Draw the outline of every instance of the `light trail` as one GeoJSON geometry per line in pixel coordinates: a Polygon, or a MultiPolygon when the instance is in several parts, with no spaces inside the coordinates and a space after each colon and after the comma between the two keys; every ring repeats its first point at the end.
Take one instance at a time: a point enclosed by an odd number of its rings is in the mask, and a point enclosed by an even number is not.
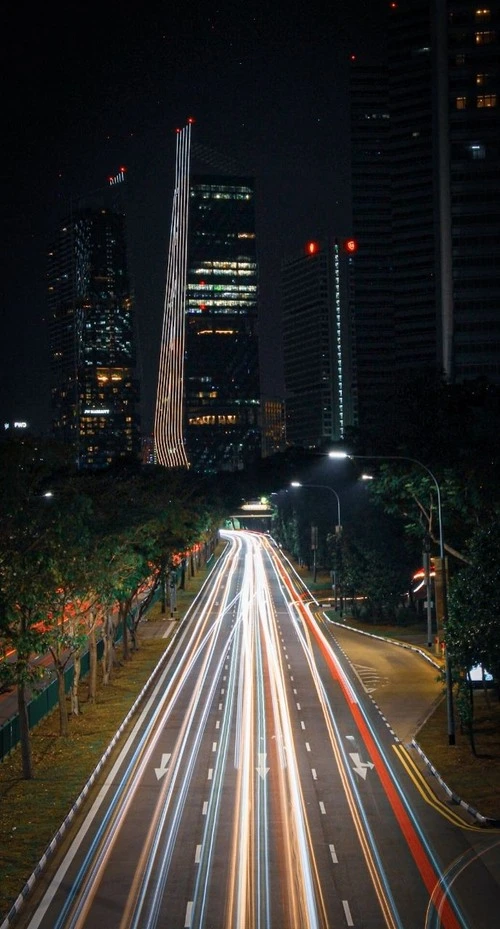
{"type": "MultiPolygon", "coordinates": [[[[106,929],[161,929],[173,898],[177,907],[175,918],[193,929],[327,929],[334,925],[358,925],[362,907],[342,878],[345,873],[344,837],[339,832],[347,819],[356,849],[356,878],[371,896],[373,925],[387,929],[403,929],[418,922],[400,918],[395,898],[394,876],[386,872],[373,821],[373,794],[360,788],[361,763],[353,770],[352,757],[368,757],[376,765],[377,789],[384,791],[395,818],[422,875],[422,921],[441,920],[444,929],[457,929],[448,895],[467,858],[463,857],[438,882],[439,866],[386,756],[386,750],[328,640],[285,571],[283,558],[263,536],[251,533],[223,531],[229,545],[206,592],[184,629],[154,692],[119,772],[101,793],[109,799],[60,910],[48,929],[95,929],[104,924],[107,900],[117,909],[106,929]],[[347,747],[331,694],[337,691],[356,734],[347,747]],[[117,898],[112,878],[127,865],[127,844],[133,829],[134,857],[117,898]],[[334,808],[324,791],[324,766],[330,766],[337,783],[334,808]],[[352,755],[358,737],[367,755],[352,755]],[[136,803],[148,812],[143,821],[137,818],[136,803]],[[424,887],[429,888],[430,907],[426,917],[424,887]],[[182,876],[185,897],[177,890],[182,876]],[[314,744],[321,738],[321,754],[314,744]]],[[[30,922],[28,929],[38,929],[43,916],[30,922]]]]}
{"type": "MultiPolygon", "coordinates": [[[[429,894],[434,903],[444,929],[457,929],[468,926],[461,912],[457,901],[440,877],[442,870],[418,822],[405,794],[393,772],[392,766],[384,751],[380,741],[364,709],[355,698],[353,689],[330,644],[314,619],[308,606],[299,601],[297,606],[303,619],[313,634],[327,662],[334,677],[338,680],[350,707],[358,730],[377,772],[400,827],[429,894]]],[[[291,585],[282,571],[278,568],[286,587],[292,591],[291,585]]],[[[352,814],[363,808],[359,797],[352,814]]],[[[326,703],[333,726],[335,728],[334,715],[326,703]]],[[[383,872],[379,872],[383,879],[384,884],[389,887],[383,872]]],[[[351,770],[348,765],[346,769],[353,778],[351,770]]],[[[364,832],[358,832],[361,840],[364,832]]],[[[340,749],[345,753],[343,747],[339,744],[340,749]]],[[[377,872],[373,872],[374,878],[377,872]]]]}

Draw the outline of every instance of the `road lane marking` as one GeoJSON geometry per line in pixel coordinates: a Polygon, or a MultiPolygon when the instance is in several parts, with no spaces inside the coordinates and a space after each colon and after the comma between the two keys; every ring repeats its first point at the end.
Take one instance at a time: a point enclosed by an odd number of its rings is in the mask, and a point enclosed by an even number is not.
{"type": "Polygon", "coordinates": [[[320,810],[323,815],[326,815],[326,811],[324,803],[321,800],[319,803],[320,810]]]}
{"type": "Polygon", "coordinates": [[[213,770],[214,769],[210,768],[208,770],[208,778],[207,778],[209,781],[212,780],[213,776],[213,770]]]}
{"type": "Polygon", "coordinates": [[[212,749],[212,751],[213,753],[217,751],[217,742],[213,742],[212,749]]]}
{"type": "Polygon", "coordinates": [[[262,779],[264,779],[270,769],[266,765],[267,753],[259,753],[258,758],[258,765],[256,769],[257,772],[262,779]]]}
{"type": "Polygon", "coordinates": [[[338,860],[334,845],[330,843],[329,847],[330,853],[333,863],[338,863],[338,860]]]}
{"type": "Polygon", "coordinates": [[[304,731],[306,729],[304,721],[301,721],[301,727],[304,731]]]}
{"type": "Polygon", "coordinates": [[[366,762],[362,762],[358,753],[350,753],[350,756],[354,764],[354,771],[358,774],[365,780],[366,780],[367,769],[373,770],[374,765],[371,761],[366,762]]]}
{"type": "Polygon", "coordinates": [[[343,900],[342,902],[346,919],[347,925],[350,926],[354,926],[354,922],[353,922],[348,902],[347,900],[343,900]]]}
{"type": "Polygon", "coordinates": [[[162,756],[160,766],[155,768],[155,773],[158,781],[166,774],[168,768],[168,764],[171,757],[171,753],[163,753],[162,756]]]}
{"type": "Polygon", "coordinates": [[[312,776],[314,780],[317,780],[317,774],[315,768],[311,769],[312,773],[312,776]]]}
{"type": "Polygon", "coordinates": [[[297,708],[300,712],[301,708],[301,707],[300,703],[295,704],[297,705],[297,708]]]}
{"type": "Polygon", "coordinates": [[[220,727],[220,722],[218,719],[216,722],[216,729],[219,729],[220,727]]]}
{"type": "Polygon", "coordinates": [[[412,781],[415,787],[426,803],[432,807],[446,819],[453,824],[470,831],[476,831],[484,833],[484,828],[480,826],[468,823],[452,810],[447,807],[435,794],[422,773],[415,764],[407,749],[402,744],[397,744],[392,746],[405,770],[412,781]]]}
{"type": "Polygon", "coordinates": [[[201,848],[202,848],[201,844],[200,844],[196,846],[195,859],[195,864],[199,864],[201,856],[201,848]]]}
{"type": "Polygon", "coordinates": [[[204,801],[202,809],[202,815],[206,815],[208,810],[208,801],[204,801]]]}
{"type": "Polygon", "coordinates": [[[310,745],[307,741],[305,744],[305,746],[307,751],[310,752],[311,750],[310,745]]]}
{"type": "Polygon", "coordinates": [[[184,929],[190,929],[191,925],[192,913],[193,905],[193,901],[189,901],[186,908],[186,914],[185,918],[184,929]]]}

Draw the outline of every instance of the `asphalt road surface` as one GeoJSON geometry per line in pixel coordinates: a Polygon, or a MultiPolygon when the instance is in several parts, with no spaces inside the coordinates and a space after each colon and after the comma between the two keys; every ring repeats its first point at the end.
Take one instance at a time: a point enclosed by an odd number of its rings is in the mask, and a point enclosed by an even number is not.
{"type": "Polygon", "coordinates": [[[412,653],[387,656],[370,641],[349,646],[341,631],[304,601],[303,583],[266,535],[226,531],[227,547],[178,631],[170,655],[129,736],[22,909],[17,925],[31,929],[335,929],[353,926],[362,929],[491,929],[496,923],[500,893],[500,834],[468,822],[434,795],[405,744],[417,717],[428,713],[436,697],[435,671],[421,663],[433,682],[411,681],[412,653]],[[399,661],[410,688],[399,720],[391,727],[372,694],[389,687],[383,661],[399,661]]]}

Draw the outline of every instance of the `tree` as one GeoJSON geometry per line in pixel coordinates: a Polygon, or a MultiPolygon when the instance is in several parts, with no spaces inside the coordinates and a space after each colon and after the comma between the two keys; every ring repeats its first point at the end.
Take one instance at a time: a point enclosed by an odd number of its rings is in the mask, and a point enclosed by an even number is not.
{"type": "Polygon", "coordinates": [[[448,605],[449,613],[445,639],[455,666],[466,672],[474,665],[481,665],[491,673],[498,685],[500,681],[500,603],[500,529],[497,517],[490,524],[477,530],[474,534],[468,546],[469,563],[453,579],[450,585],[448,605]]]}
{"type": "Polygon", "coordinates": [[[365,502],[362,510],[353,513],[352,521],[344,528],[340,539],[331,535],[331,543],[336,546],[342,565],[341,581],[343,589],[350,592],[353,611],[357,613],[357,597],[361,598],[362,606],[359,612],[373,620],[393,620],[401,606],[404,593],[407,589],[413,555],[411,545],[406,544],[400,526],[396,520],[384,513],[381,508],[365,502]]]}
{"type": "MultiPolygon", "coordinates": [[[[406,534],[417,539],[429,538],[437,547],[439,543],[439,519],[437,495],[434,481],[417,465],[404,461],[384,464],[377,468],[376,479],[370,482],[369,491],[387,513],[402,518],[406,534]]],[[[468,536],[478,521],[481,508],[481,501],[473,487],[465,487],[454,472],[448,470],[438,477],[441,499],[441,512],[444,530],[444,551],[462,563],[468,559],[464,549],[468,536]]]]}
{"type": "Polygon", "coordinates": [[[0,465],[3,480],[0,485],[0,637],[3,650],[10,658],[0,663],[0,678],[17,687],[23,777],[33,777],[33,768],[27,709],[27,700],[30,692],[34,692],[44,673],[34,659],[47,651],[49,637],[48,608],[57,585],[61,549],[60,544],[61,512],[50,487],[59,477],[66,462],[58,447],[51,444],[25,440],[21,442],[4,443],[0,448],[0,465]]]}

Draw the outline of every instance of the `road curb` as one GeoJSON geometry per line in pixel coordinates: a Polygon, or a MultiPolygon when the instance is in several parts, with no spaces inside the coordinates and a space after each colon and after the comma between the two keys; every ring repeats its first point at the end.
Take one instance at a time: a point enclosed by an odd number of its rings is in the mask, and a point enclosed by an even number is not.
{"type": "Polygon", "coordinates": [[[463,809],[477,821],[482,825],[492,827],[500,827],[500,820],[486,817],[469,804],[460,798],[455,792],[450,789],[434,766],[427,757],[414,738],[410,744],[415,749],[426,765],[453,803],[459,806],[463,809]]]}
{"type": "Polygon", "coordinates": [[[326,616],[328,622],[339,627],[356,633],[368,637],[399,647],[418,653],[433,666],[437,671],[444,671],[444,663],[437,661],[425,651],[418,646],[395,639],[360,630],[355,627],[351,627],[345,623],[334,620],[326,616]]]}
{"type": "MultiPolygon", "coordinates": [[[[417,752],[435,778],[453,803],[459,806],[482,825],[490,827],[500,827],[500,820],[484,816],[450,789],[414,738],[410,744],[417,752]]],[[[341,628],[399,647],[406,648],[419,654],[430,663],[439,671],[443,671],[443,665],[437,662],[423,650],[417,646],[371,633],[349,626],[344,623],[333,620],[326,616],[328,622],[341,628]]]]}

